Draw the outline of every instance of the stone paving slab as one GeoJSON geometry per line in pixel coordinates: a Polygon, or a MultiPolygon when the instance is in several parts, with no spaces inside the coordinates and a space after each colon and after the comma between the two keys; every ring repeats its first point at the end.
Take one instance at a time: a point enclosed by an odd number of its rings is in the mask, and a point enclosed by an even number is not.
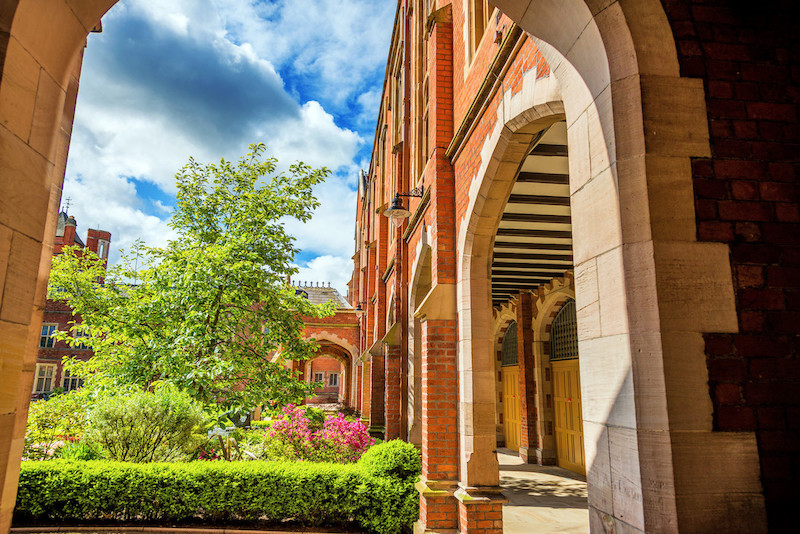
{"type": "Polygon", "coordinates": [[[509,449],[499,449],[498,454],[501,484],[504,495],[510,500],[503,508],[504,534],[580,534],[589,533],[589,521],[587,491],[585,477],[557,467],[524,464],[520,458],[509,449]]]}

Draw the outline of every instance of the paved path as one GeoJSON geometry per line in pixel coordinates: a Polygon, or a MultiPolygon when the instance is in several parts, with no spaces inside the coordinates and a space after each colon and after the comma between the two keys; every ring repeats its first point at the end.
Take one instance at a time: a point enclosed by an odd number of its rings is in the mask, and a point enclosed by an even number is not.
{"type": "Polygon", "coordinates": [[[557,467],[523,464],[519,457],[507,449],[499,449],[498,454],[502,490],[509,501],[503,508],[504,534],[546,534],[589,533],[586,483],[584,477],[557,467]]]}

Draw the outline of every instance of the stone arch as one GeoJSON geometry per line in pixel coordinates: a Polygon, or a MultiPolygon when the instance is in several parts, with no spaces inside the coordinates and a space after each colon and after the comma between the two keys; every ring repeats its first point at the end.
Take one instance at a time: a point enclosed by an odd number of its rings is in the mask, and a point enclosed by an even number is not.
{"type": "Polygon", "coordinates": [[[315,356],[305,362],[304,369],[304,374],[307,381],[314,379],[311,375],[312,362],[318,358],[329,357],[339,361],[342,366],[342,380],[340,384],[339,395],[338,401],[350,406],[352,405],[351,399],[353,390],[353,359],[351,353],[343,347],[337,344],[324,342],[320,343],[320,347],[315,356]]]}
{"type": "Polygon", "coordinates": [[[671,31],[660,1],[583,2],[579,0],[518,2],[496,1],[532,37],[552,68],[549,78],[524,78],[522,91],[502,95],[496,127],[484,143],[479,172],[470,189],[469,207],[459,231],[459,327],[463,335],[459,348],[462,388],[461,410],[462,486],[496,485],[488,443],[489,428],[475,423],[485,419],[489,401],[478,386],[488,373],[488,336],[483,327],[488,301],[488,254],[499,215],[530,135],[555,117],[567,119],[576,292],[581,338],[581,373],[583,396],[595,411],[584,414],[591,520],[595,529],[603,524],[640,530],[704,530],[740,524],[742,508],[749,510],[764,524],[757,453],[753,434],[711,433],[711,414],[702,332],[736,332],[737,326],[727,245],[696,242],[690,158],[710,156],[702,81],[680,78],[671,31]],[[688,482],[694,469],[693,458],[711,455],[737,457],[737,503],[730,502],[731,487],[711,468],[699,484],[688,482]]]}
{"type": "Polygon", "coordinates": [[[517,320],[517,311],[516,309],[518,302],[516,298],[512,298],[493,309],[493,316],[492,337],[494,341],[493,345],[495,380],[494,380],[496,408],[495,413],[496,438],[498,443],[505,440],[505,435],[503,425],[503,418],[505,415],[505,404],[502,395],[502,360],[501,356],[502,346],[507,328],[513,322],[517,320]]]}
{"type": "Polygon", "coordinates": [[[319,330],[305,336],[309,339],[313,339],[318,342],[321,346],[330,345],[334,345],[340,347],[348,354],[349,358],[348,363],[345,369],[346,376],[344,380],[347,385],[347,393],[344,398],[346,403],[351,406],[356,406],[356,389],[354,386],[357,380],[356,374],[358,371],[356,363],[360,354],[357,347],[341,336],[327,330],[319,330]]]}
{"type": "Polygon", "coordinates": [[[552,430],[555,421],[554,412],[554,406],[546,400],[549,395],[552,400],[553,392],[552,371],[549,360],[550,326],[555,316],[567,300],[575,297],[574,277],[568,272],[567,276],[554,278],[548,283],[541,286],[538,291],[534,292],[533,315],[531,326],[533,333],[533,354],[536,364],[535,376],[538,387],[538,394],[536,398],[536,412],[539,416],[537,423],[537,433],[540,438],[540,447],[539,456],[544,464],[556,464],[556,449],[555,436],[552,430]]]}

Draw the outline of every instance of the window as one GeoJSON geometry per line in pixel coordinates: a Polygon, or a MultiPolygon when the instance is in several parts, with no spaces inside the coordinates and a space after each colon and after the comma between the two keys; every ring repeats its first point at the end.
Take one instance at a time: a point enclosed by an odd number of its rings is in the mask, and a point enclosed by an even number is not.
{"type": "Polygon", "coordinates": [[[468,61],[472,61],[474,57],[475,52],[479,46],[489,22],[492,9],[488,4],[488,0],[470,0],[468,4],[469,6],[469,37],[470,53],[468,61]]]}
{"type": "Polygon", "coordinates": [[[518,350],[517,329],[517,325],[516,321],[512,321],[507,328],[503,339],[501,351],[501,359],[503,367],[510,366],[514,366],[518,365],[518,350]]]}
{"type": "Polygon", "coordinates": [[[109,241],[105,240],[98,240],[98,257],[101,259],[107,259],[109,251],[109,241]]]}
{"type": "Polygon", "coordinates": [[[53,324],[46,323],[42,325],[40,341],[39,346],[41,348],[52,348],[54,345],[54,338],[52,337],[56,331],[57,325],[53,324]]]}
{"type": "Polygon", "coordinates": [[[574,300],[570,299],[563,306],[554,319],[551,327],[550,340],[550,360],[553,361],[575,359],[579,357],[578,350],[576,308],[574,300]]]}
{"type": "Polygon", "coordinates": [[[313,373],[313,381],[317,383],[322,383],[323,381],[324,376],[322,372],[317,372],[313,373]]]}
{"type": "Polygon", "coordinates": [[[49,393],[52,389],[56,366],[55,364],[37,364],[34,385],[33,393],[49,393]]]}
{"type": "Polygon", "coordinates": [[[71,391],[77,389],[83,385],[83,380],[76,376],[72,375],[70,371],[65,369],[63,372],[63,387],[65,391],[71,391]]]}
{"type": "Polygon", "coordinates": [[[80,326],[76,326],[73,331],[73,336],[75,339],[74,348],[88,348],[89,344],[86,339],[89,335],[87,328],[80,326]]]}
{"type": "Polygon", "coordinates": [[[329,376],[329,386],[338,386],[338,373],[330,373],[329,376]]]}

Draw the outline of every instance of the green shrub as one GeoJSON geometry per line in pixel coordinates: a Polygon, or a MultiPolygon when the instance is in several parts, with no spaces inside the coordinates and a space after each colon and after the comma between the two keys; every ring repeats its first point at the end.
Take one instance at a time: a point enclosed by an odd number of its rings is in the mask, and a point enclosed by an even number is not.
{"type": "Polygon", "coordinates": [[[98,460],[104,458],[104,452],[101,446],[97,443],[77,442],[68,442],[56,452],[56,456],[62,459],[69,460],[98,460]]]}
{"type": "Polygon", "coordinates": [[[364,453],[358,462],[358,464],[376,476],[391,477],[406,482],[415,483],[421,473],[421,454],[414,445],[396,439],[373,446],[364,453]]]}
{"type": "Polygon", "coordinates": [[[272,420],[257,420],[255,421],[251,421],[250,424],[251,428],[256,429],[266,429],[270,427],[272,423],[272,420]]]}
{"type": "Polygon", "coordinates": [[[91,412],[91,428],[87,435],[88,441],[99,444],[112,460],[138,462],[169,461],[185,458],[194,451],[205,438],[194,433],[205,423],[201,406],[184,393],[165,385],[154,392],[144,391],[133,391],[102,397],[91,412]]]}
{"type": "Polygon", "coordinates": [[[63,441],[81,437],[87,426],[87,408],[89,401],[86,391],[78,390],[64,394],[54,395],[47,400],[40,400],[31,402],[28,415],[23,456],[28,459],[35,460],[42,460],[51,457],[63,441]]]}
{"type": "Polygon", "coordinates": [[[326,420],[326,416],[324,411],[316,407],[306,405],[299,407],[304,413],[305,417],[309,419],[308,427],[311,432],[321,430],[326,420]]]}
{"type": "Polygon", "coordinates": [[[359,464],[344,465],[300,462],[207,462],[138,464],[102,461],[86,462],[55,460],[48,462],[22,462],[15,520],[60,522],[64,521],[133,520],[174,523],[203,521],[220,522],[235,520],[264,520],[276,522],[291,519],[310,525],[322,526],[353,520],[366,531],[380,533],[398,533],[418,518],[418,494],[411,483],[388,477],[375,475],[359,464]]]}

